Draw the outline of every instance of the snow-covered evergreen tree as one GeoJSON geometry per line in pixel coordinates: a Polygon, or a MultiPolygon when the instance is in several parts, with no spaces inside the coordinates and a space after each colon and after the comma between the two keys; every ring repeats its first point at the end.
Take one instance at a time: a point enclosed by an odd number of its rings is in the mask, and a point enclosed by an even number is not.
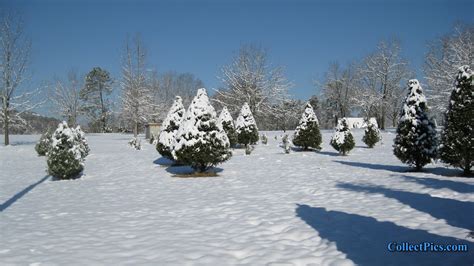
{"type": "Polygon", "coordinates": [[[157,151],[163,156],[170,159],[173,159],[172,153],[173,145],[175,140],[176,134],[183,119],[185,109],[183,105],[182,100],[180,96],[176,96],[175,100],[170,109],[163,123],[156,147],[157,151]]]}
{"type": "Polygon", "coordinates": [[[50,131],[48,129],[40,138],[40,139],[37,144],[36,143],[35,149],[39,156],[45,156],[50,148],[51,146],[52,141],[51,139],[52,135],[50,131]]]}
{"type": "Polygon", "coordinates": [[[227,160],[231,157],[230,146],[229,140],[223,128],[219,125],[215,110],[210,103],[205,89],[199,89],[196,95],[185,114],[184,119],[181,124],[176,135],[176,139],[174,143],[172,152],[174,159],[185,164],[191,165],[196,170],[202,172],[209,168],[227,160]]]}
{"type": "Polygon", "coordinates": [[[236,133],[233,119],[227,108],[227,107],[224,106],[220,114],[218,119],[218,123],[221,124],[229,139],[230,145],[232,147],[234,147],[237,143],[237,135],[236,133]]]}
{"type": "Polygon", "coordinates": [[[248,104],[244,103],[242,107],[239,115],[236,122],[236,127],[237,139],[238,143],[246,145],[246,146],[250,144],[255,144],[259,140],[258,129],[254,118],[248,104]]]}
{"type": "Polygon", "coordinates": [[[80,146],[81,156],[83,158],[87,157],[89,155],[90,149],[87,141],[85,137],[85,133],[82,130],[80,126],[77,126],[74,130],[74,131],[76,135],[76,139],[78,142],[80,146]]]}
{"type": "Polygon", "coordinates": [[[437,139],[435,126],[432,120],[429,119],[427,114],[428,108],[426,98],[417,79],[413,79],[408,81],[408,93],[406,97],[404,105],[400,113],[396,137],[394,141],[394,153],[402,162],[414,167],[418,170],[435,158],[437,153],[437,139]]]}
{"type": "Polygon", "coordinates": [[[474,96],[473,73],[469,66],[461,66],[456,77],[456,87],[451,94],[449,106],[446,115],[446,123],[442,135],[440,149],[440,158],[446,163],[464,170],[464,175],[472,175],[471,169],[474,163],[474,96]]]}
{"type": "Polygon", "coordinates": [[[85,157],[88,153],[88,147],[83,143],[86,143],[83,133],[77,131],[73,128],[69,128],[66,122],[61,122],[51,138],[52,141],[50,150],[48,152],[48,157],[47,161],[49,174],[59,179],[69,179],[78,176],[84,168],[85,157]]]}
{"type": "Polygon", "coordinates": [[[293,143],[295,146],[299,146],[306,150],[309,148],[312,148],[320,150],[322,148],[320,147],[322,140],[321,133],[319,128],[319,124],[318,120],[310,103],[308,102],[305,107],[305,109],[302,115],[293,137],[293,143]]]}
{"type": "Polygon", "coordinates": [[[132,137],[134,138],[130,139],[128,143],[129,145],[130,146],[137,150],[141,150],[141,140],[137,137],[132,137]]]}
{"type": "Polygon", "coordinates": [[[336,128],[335,134],[333,136],[330,143],[333,148],[337,150],[340,154],[345,155],[351,150],[354,148],[355,144],[353,136],[350,130],[347,122],[345,118],[341,118],[343,119],[340,119],[336,128]]]}
{"type": "Polygon", "coordinates": [[[282,138],[283,147],[285,152],[285,153],[289,154],[290,152],[290,144],[289,137],[286,133],[282,138]]]}
{"type": "Polygon", "coordinates": [[[381,139],[380,131],[378,128],[377,124],[372,123],[369,118],[369,120],[367,120],[367,126],[365,130],[365,133],[362,139],[362,140],[369,148],[373,148],[377,142],[379,142],[381,139]]]}

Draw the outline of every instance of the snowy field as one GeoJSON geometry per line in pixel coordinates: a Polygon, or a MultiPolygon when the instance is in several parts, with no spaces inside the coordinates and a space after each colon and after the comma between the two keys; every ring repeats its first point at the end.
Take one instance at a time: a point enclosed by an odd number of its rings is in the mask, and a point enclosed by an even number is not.
{"type": "Polygon", "coordinates": [[[13,145],[0,148],[0,264],[87,265],[91,264],[222,265],[236,264],[265,265],[474,265],[474,238],[467,237],[474,228],[474,178],[454,177],[461,171],[445,168],[442,164],[428,165],[423,173],[406,172],[408,168],[400,163],[392,153],[393,133],[383,133],[384,143],[368,150],[361,141],[362,131],[355,131],[356,147],[348,156],[340,156],[328,145],[331,132],[325,131],[323,135],[323,150],[319,152],[294,152],[285,155],[274,137],[281,132],[270,132],[268,146],[259,144],[250,156],[244,156],[244,150],[235,150],[232,159],[218,167],[219,176],[204,178],[179,178],[174,176],[190,169],[183,167],[168,167],[151,144],[143,143],[143,151],[136,151],[127,146],[130,135],[87,135],[92,153],[87,158],[84,174],[80,179],[67,181],[52,181],[47,175],[45,158],[37,156],[33,146],[40,136],[12,136],[13,145]],[[424,253],[390,253],[386,246],[393,241],[399,243],[407,242],[415,244],[425,241],[437,244],[468,244],[470,251],[461,253],[428,252],[424,253]]]}

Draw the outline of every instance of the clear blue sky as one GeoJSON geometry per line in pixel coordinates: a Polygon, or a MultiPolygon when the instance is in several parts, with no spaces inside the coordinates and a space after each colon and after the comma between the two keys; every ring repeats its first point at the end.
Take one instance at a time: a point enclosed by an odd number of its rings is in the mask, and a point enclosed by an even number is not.
{"type": "Polygon", "coordinates": [[[162,72],[169,70],[192,73],[203,80],[208,89],[220,87],[220,81],[216,78],[222,65],[229,63],[241,44],[256,43],[269,49],[271,62],[277,65],[284,65],[288,79],[296,85],[291,92],[295,98],[306,99],[316,92],[312,80],[322,78],[329,64],[336,60],[343,64],[359,59],[375,49],[376,44],[383,39],[395,37],[401,41],[403,54],[422,80],[421,70],[427,42],[450,32],[455,22],[474,23],[474,1],[435,0],[431,1],[411,1],[407,0],[385,1],[366,0],[362,1],[232,1],[126,1],[30,0],[0,1],[0,9],[17,10],[23,14],[33,45],[31,70],[33,75],[30,84],[35,86],[56,76],[64,77],[69,69],[74,68],[83,74],[95,66],[100,66],[110,71],[115,78],[120,78],[120,56],[127,34],[140,33],[148,51],[148,66],[162,72]]]}

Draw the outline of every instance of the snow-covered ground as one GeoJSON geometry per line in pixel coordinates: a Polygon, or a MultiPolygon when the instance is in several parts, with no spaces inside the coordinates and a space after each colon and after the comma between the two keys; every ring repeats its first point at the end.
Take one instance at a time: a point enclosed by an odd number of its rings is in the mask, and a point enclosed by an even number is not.
{"type": "Polygon", "coordinates": [[[39,136],[12,136],[13,145],[0,148],[0,264],[42,264],[51,265],[88,264],[223,265],[234,264],[309,265],[474,265],[474,239],[467,236],[474,228],[474,178],[454,177],[460,171],[445,168],[442,164],[428,166],[423,174],[410,172],[392,154],[393,133],[383,133],[384,143],[368,150],[361,141],[363,131],[355,131],[356,147],[348,156],[339,156],[328,144],[332,132],[323,132],[323,150],[319,152],[293,152],[286,155],[273,136],[281,132],[269,132],[269,144],[265,146],[259,144],[250,156],[245,156],[243,150],[235,150],[232,159],[218,167],[219,176],[206,178],[177,178],[172,175],[189,170],[185,167],[167,167],[152,145],[143,142],[143,151],[137,151],[127,146],[130,135],[87,135],[91,150],[83,175],[80,179],[68,181],[52,181],[47,175],[45,158],[36,156],[34,145],[39,136]],[[470,251],[461,253],[430,252],[392,253],[386,249],[391,241],[416,244],[425,241],[437,244],[452,244],[467,243],[470,251]]]}

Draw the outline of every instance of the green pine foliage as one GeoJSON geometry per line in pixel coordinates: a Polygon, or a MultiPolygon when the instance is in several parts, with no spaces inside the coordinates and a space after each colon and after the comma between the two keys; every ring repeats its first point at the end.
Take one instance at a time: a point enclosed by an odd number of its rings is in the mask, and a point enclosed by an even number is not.
{"type": "Polygon", "coordinates": [[[428,118],[428,108],[425,96],[418,80],[413,79],[408,81],[408,93],[403,107],[400,114],[396,137],[394,141],[394,154],[404,163],[415,168],[418,172],[425,165],[431,162],[437,155],[437,139],[435,126],[432,120],[428,118]]]}
{"type": "Polygon", "coordinates": [[[228,137],[230,144],[231,147],[235,147],[237,143],[237,136],[235,128],[233,119],[227,108],[227,107],[224,106],[219,116],[218,120],[228,137]]]}
{"type": "Polygon", "coordinates": [[[51,139],[52,135],[50,131],[48,130],[41,136],[39,141],[38,142],[35,147],[35,149],[39,156],[45,156],[50,148],[51,146],[52,141],[51,139]]]}
{"type": "Polygon", "coordinates": [[[365,133],[362,139],[362,140],[369,148],[373,148],[377,142],[379,142],[381,139],[380,131],[377,126],[378,125],[374,124],[369,121],[367,123],[367,128],[365,129],[365,133]]]}
{"type": "Polygon", "coordinates": [[[299,122],[299,124],[296,129],[293,138],[293,145],[301,147],[305,150],[308,150],[309,147],[314,149],[321,150],[321,145],[322,139],[318,120],[310,103],[308,102],[305,107],[305,109],[299,122]]]}
{"type": "Polygon", "coordinates": [[[348,124],[345,118],[341,118],[343,119],[340,119],[334,135],[333,136],[330,142],[331,146],[336,150],[342,155],[346,155],[355,147],[355,143],[354,138],[348,126],[348,124]]]}
{"type": "Polygon", "coordinates": [[[463,169],[465,175],[472,175],[471,169],[473,165],[474,157],[474,96],[473,73],[469,66],[463,66],[459,68],[458,74],[456,77],[456,86],[451,94],[450,101],[445,121],[446,121],[444,129],[442,133],[440,149],[440,157],[442,161],[450,165],[463,169]]]}
{"type": "Polygon", "coordinates": [[[196,95],[185,114],[184,119],[179,128],[177,133],[172,152],[174,159],[184,164],[192,166],[196,171],[203,172],[209,168],[225,161],[231,157],[230,144],[227,136],[222,127],[218,125],[218,121],[215,110],[210,103],[205,89],[199,89],[196,95]]]}
{"type": "Polygon", "coordinates": [[[255,120],[248,104],[244,103],[242,107],[239,115],[236,122],[236,127],[237,139],[238,143],[242,144],[246,146],[250,144],[252,145],[257,143],[259,139],[258,129],[255,120]]]}
{"type": "Polygon", "coordinates": [[[69,179],[77,177],[83,170],[85,158],[89,152],[88,146],[82,131],[78,128],[69,128],[66,122],[61,122],[51,138],[52,141],[50,149],[48,152],[48,157],[47,162],[49,174],[58,179],[69,179]]]}

